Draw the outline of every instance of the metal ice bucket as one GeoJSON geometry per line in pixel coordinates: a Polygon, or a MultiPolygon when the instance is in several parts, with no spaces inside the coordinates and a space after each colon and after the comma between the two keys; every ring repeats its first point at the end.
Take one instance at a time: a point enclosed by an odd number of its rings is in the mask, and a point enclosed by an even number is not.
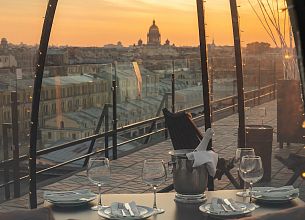
{"type": "Polygon", "coordinates": [[[207,188],[208,174],[207,170],[206,165],[202,165],[198,167],[193,168],[193,160],[189,160],[185,155],[193,150],[187,149],[183,149],[179,150],[170,151],[169,153],[171,156],[171,162],[169,162],[169,167],[171,167],[173,174],[173,180],[175,191],[180,194],[185,195],[194,195],[203,194],[207,188]]]}

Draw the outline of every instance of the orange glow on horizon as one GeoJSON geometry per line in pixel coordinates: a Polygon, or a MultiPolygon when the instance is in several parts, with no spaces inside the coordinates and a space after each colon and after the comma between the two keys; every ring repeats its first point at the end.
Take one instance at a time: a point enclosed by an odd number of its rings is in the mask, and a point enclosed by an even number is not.
{"type": "MultiPolygon", "coordinates": [[[[50,45],[93,46],[102,46],[110,43],[115,44],[120,40],[124,46],[132,45],[137,42],[140,38],[146,43],[146,35],[153,19],[155,19],[161,33],[161,42],[164,43],[168,39],[177,45],[194,46],[199,44],[197,22],[196,1],[172,0],[163,1],[161,0],[127,0],[122,3],[112,0],[67,0],[58,2],[56,14],[50,41],[50,45]]],[[[6,37],[9,42],[16,43],[37,44],[39,42],[47,0],[35,0],[27,1],[14,0],[7,1],[0,7],[0,38],[6,37]]],[[[214,38],[217,45],[232,45],[233,41],[229,1],[225,0],[209,0],[205,3],[206,15],[206,22],[207,42],[209,43],[214,38]]],[[[245,0],[240,0],[239,3],[242,7],[239,8],[241,33],[242,44],[244,45],[249,42],[260,41],[270,42],[268,35],[265,32],[245,0]]]]}

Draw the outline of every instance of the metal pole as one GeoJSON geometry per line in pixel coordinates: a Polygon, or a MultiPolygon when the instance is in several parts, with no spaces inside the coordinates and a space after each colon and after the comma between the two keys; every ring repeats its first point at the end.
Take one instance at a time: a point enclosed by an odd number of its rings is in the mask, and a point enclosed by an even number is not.
{"type": "MultiPolygon", "coordinates": [[[[167,107],[167,103],[166,105],[167,101],[166,100],[168,99],[168,95],[165,93],[160,103],[159,107],[155,116],[156,117],[158,117],[160,114],[164,105],[166,106],[164,107],[167,107]]],[[[156,126],[156,121],[153,121],[149,129],[148,133],[152,133],[152,132],[156,126]]],[[[147,136],[146,140],[145,138],[144,144],[147,144],[150,140],[151,136],[147,136]]],[[[167,138],[167,130],[165,130],[165,138],[167,138]]]]}
{"type": "Polygon", "coordinates": [[[105,157],[109,158],[109,149],[108,151],[109,143],[109,138],[108,134],[109,128],[109,104],[106,104],[104,108],[106,108],[105,115],[105,135],[104,140],[105,144],[104,142],[105,152],[105,157]]]}
{"type": "Polygon", "coordinates": [[[235,52],[236,72],[237,84],[238,106],[239,121],[238,134],[238,147],[245,147],[245,122],[244,101],[244,96],[243,75],[242,59],[241,50],[240,36],[239,29],[239,18],[237,8],[236,0],[230,0],[230,4],[232,21],[233,33],[235,52]]]}
{"type": "Polygon", "coordinates": [[[116,73],[117,69],[115,64],[115,78],[112,82],[112,98],[113,116],[113,131],[112,135],[113,151],[113,159],[117,159],[117,107],[116,90],[116,73]]]}
{"type": "MultiPolygon", "coordinates": [[[[211,128],[211,112],[210,101],[209,84],[208,73],[207,56],[206,41],[205,26],[204,13],[204,9],[203,0],[196,0],[197,4],[198,27],[199,29],[200,51],[201,61],[202,81],[203,93],[204,115],[205,129],[211,128]]],[[[208,189],[210,190],[214,190],[214,186],[213,177],[209,177],[208,180],[208,189]]],[[[212,139],[209,143],[207,150],[211,150],[212,148],[212,139]]]]}
{"type": "Polygon", "coordinates": [[[215,58],[211,57],[211,63],[210,68],[211,66],[210,71],[211,69],[210,74],[210,89],[211,97],[210,99],[212,103],[214,99],[214,84],[213,86],[214,80],[214,59],[215,58]]]}
{"type": "MultiPolygon", "coordinates": [[[[8,129],[11,128],[11,124],[9,123],[4,123],[2,124],[3,140],[3,157],[4,161],[5,161],[9,159],[8,146],[8,129]]],[[[4,183],[8,183],[9,181],[9,167],[10,166],[6,165],[4,167],[4,183]]],[[[6,185],[5,188],[5,198],[7,201],[10,197],[10,185],[6,185]]]]}
{"type": "Polygon", "coordinates": [[[36,152],[37,138],[38,120],[40,100],[41,87],[42,83],[43,74],[48,45],[54,17],[58,0],[49,0],[47,7],[41,36],[35,75],[32,104],[31,121],[30,138],[29,161],[29,189],[30,209],[37,208],[36,179],[36,152]]]}
{"type": "MultiPolygon", "coordinates": [[[[95,135],[99,133],[100,131],[101,125],[102,127],[103,120],[105,117],[105,111],[106,107],[105,106],[107,105],[105,105],[101,114],[99,118],[99,119],[98,123],[94,132],[95,135]]],[[[88,149],[87,154],[90,154],[93,150],[94,145],[96,141],[96,139],[92,139],[90,145],[88,149]]],[[[88,163],[89,159],[89,155],[88,157],[86,157],[84,162],[83,167],[86,167],[88,163]]]]}
{"type": "MultiPolygon", "coordinates": [[[[211,113],[210,102],[209,81],[208,72],[207,57],[206,40],[205,27],[204,12],[204,8],[203,1],[201,0],[197,0],[197,4],[198,24],[199,30],[200,50],[201,60],[202,80],[203,93],[204,113],[205,129],[211,128],[211,113]]],[[[208,148],[208,149],[212,149],[212,144],[210,141],[208,148]]]]}
{"type": "Polygon", "coordinates": [[[172,101],[171,99],[172,103],[172,113],[176,112],[175,111],[175,62],[173,59],[172,64],[173,69],[172,72],[171,80],[172,86],[171,93],[172,101]]]}
{"type": "Polygon", "coordinates": [[[275,100],[276,96],[276,92],[275,94],[276,88],[276,65],[275,56],[273,59],[273,73],[274,71],[273,76],[273,97],[275,100]]]}
{"type": "MultiPolygon", "coordinates": [[[[304,30],[305,24],[305,16],[304,12],[305,8],[305,3],[304,1],[294,0],[286,0],[288,8],[290,20],[294,37],[294,39],[298,55],[297,57],[301,83],[300,83],[302,91],[302,98],[304,101],[305,95],[305,90],[304,86],[305,80],[305,28],[304,30]]],[[[305,102],[303,101],[304,109],[305,107],[305,102]]]]}
{"type": "Polygon", "coordinates": [[[258,105],[260,105],[261,88],[261,59],[259,56],[258,69],[258,105]]]}
{"type": "Polygon", "coordinates": [[[19,147],[18,122],[18,106],[17,93],[18,92],[14,91],[12,92],[11,93],[11,106],[12,126],[13,146],[13,157],[14,163],[13,167],[14,187],[14,198],[16,198],[20,196],[20,179],[19,181],[20,176],[19,157],[19,147]]]}

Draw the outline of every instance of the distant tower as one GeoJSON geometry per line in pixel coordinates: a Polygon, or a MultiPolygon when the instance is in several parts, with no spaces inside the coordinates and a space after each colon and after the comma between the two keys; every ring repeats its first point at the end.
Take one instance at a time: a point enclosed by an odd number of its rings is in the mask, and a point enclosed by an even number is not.
{"type": "Polygon", "coordinates": [[[156,45],[156,46],[161,44],[161,36],[159,30],[160,29],[156,26],[155,21],[156,20],[153,20],[153,24],[150,26],[149,31],[147,35],[147,44],[150,45],[156,45]]]}
{"type": "Polygon", "coordinates": [[[7,49],[8,47],[8,42],[6,38],[2,38],[1,41],[0,48],[3,49],[7,49]]]}
{"type": "Polygon", "coordinates": [[[168,46],[170,45],[170,41],[168,39],[165,41],[165,45],[169,45],[168,46]]]}
{"type": "Polygon", "coordinates": [[[138,41],[138,46],[142,46],[143,44],[143,42],[140,38],[138,41]]]}

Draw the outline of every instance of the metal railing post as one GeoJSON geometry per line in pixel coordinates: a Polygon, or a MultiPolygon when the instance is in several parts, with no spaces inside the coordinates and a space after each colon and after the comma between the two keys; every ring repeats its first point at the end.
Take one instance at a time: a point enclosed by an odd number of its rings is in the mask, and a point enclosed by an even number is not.
{"type": "Polygon", "coordinates": [[[112,104],[113,110],[113,122],[112,120],[113,126],[112,140],[113,148],[113,158],[114,160],[117,159],[117,105],[116,88],[116,79],[112,81],[112,92],[113,92],[112,96],[113,100],[112,104]]]}
{"type": "MultiPolygon", "coordinates": [[[[169,94],[167,93],[165,93],[164,96],[164,107],[168,109],[168,100],[169,96],[168,98],[169,94]]],[[[166,129],[164,133],[165,139],[169,138],[168,137],[168,130],[166,129]]]]}
{"type": "Polygon", "coordinates": [[[232,99],[232,100],[233,113],[235,113],[235,98],[237,97],[233,96],[232,99]]]}
{"type": "Polygon", "coordinates": [[[171,80],[171,97],[172,95],[171,99],[172,103],[171,102],[172,106],[172,113],[176,112],[175,111],[175,62],[173,59],[172,64],[173,68],[171,80]]]}
{"type": "MultiPolygon", "coordinates": [[[[8,129],[11,128],[11,124],[9,123],[3,123],[2,125],[3,143],[3,157],[4,161],[8,160],[9,159],[8,144],[8,129]]],[[[9,167],[8,165],[4,165],[4,183],[8,183],[9,181],[9,167]]],[[[5,198],[7,201],[10,197],[10,185],[6,185],[5,188],[5,198]]]]}
{"type": "Polygon", "coordinates": [[[261,94],[261,60],[259,57],[258,70],[258,104],[259,106],[261,102],[260,98],[261,94]]]}
{"type": "Polygon", "coordinates": [[[19,157],[19,143],[18,126],[19,128],[18,121],[18,108],[17,91],[13,91],[12,93],[11,91],[11,106],[12,126],[13,146],[13,157],[14,163],[13,168],[14,188],[14,198],[20,197],[20,179],[19,181],[20,176],[19,157]]]}
{"type": "MultiPolygon", "coordinates": [[[[156,117],[159,116],[164,105],[164,104],[168,98],[168,95],[166,94],[165,93],[162,99],[156,114],[156,117]]],[[[153,130],[156,124],[156,121],[154,120],[151,125],[149,129],[149,132],[147,133],[151,133],[153,130]]],[[[144,142],[144,144],[147,144],[149,141],[151,136],[147,136],[147,137],[144,142]]]]}
{"type": "Polygon", "coordinates": [[[276,63],[274,58],[273,60],[273,94],[274,100],[276,97],[276,63]]]}
{"type": "Polygon", "coordinates": [[[104,123],[105,127],[105,134],[104,141],[105,143],[104,142],[105,153],[105,157],[109,158],[109,149],[108,151],[109,145],[109,138],[108,134],[109,128],[109,104],[105,104],[105,107],[103,108],[106,108],[105,115],[105,125],[104,123]]]}
{"type": "MultiPolygon", "coordinates": [[[[103,121],[105,117],[105,111],[106,107],[105,106],[107,105],[105,105],[101,114],[99,118],[99,119],[98,123],[94,132],[94,135],[98,134],[100,131],[100,129],[102,125],[103,121]]],[[[87,154],[90,154],[93,150],[94,145],[96,141],[96,139],[92,139],[94,140],[91,140],[91,142],[87,152],[87,154]]],[[[89,156],[87,157],[86,157],[84,162],[83,167],[87,166],[89,160],[89,156]]]]}

